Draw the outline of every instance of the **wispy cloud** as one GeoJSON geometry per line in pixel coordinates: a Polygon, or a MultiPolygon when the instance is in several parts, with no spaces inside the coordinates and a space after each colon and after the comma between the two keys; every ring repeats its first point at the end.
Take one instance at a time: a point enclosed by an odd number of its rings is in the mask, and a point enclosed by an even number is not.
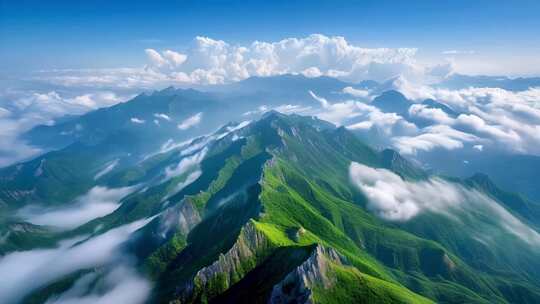
{"type": "Polygon", "coordinates": [[[40,206],[32,205],[26,207],[18,211],[18,215],[27,221],[34,224],[52,226],[64,229],[74,228],[91,220],[108,214],[114,211],[119,205],[120,199],[124,197],[135,189],[134,187],[115,188],[111,189],[104,187],[96,186],[87,193],[77,199],[71,204],[65,207],[55,208],[45,208],[40,206]]]}
{"type": "MultiPolygon", "coordinates": [[[[91,269],[104,266],[116,261],[113,265],[119,265],[124,256],[119,251],[120,245],[127,240],[130,234],[146,224],[149,220],[142,220],[113,229],[80,243],[80,238],[62,242],[58,247],[50,249],[39,249],[27,251],[21,251],[10,253],[0,258],[0,273],[9,275],[0,276],[0,303],[16,303],[35,290],[78,270],[91,269]]],[[[144,301],[145,294],[140,294],[144,301]]],[[[128,291],[136,293],[139,291],[128,291]]]]}
{"type": "Polygon", "coordinates": [[[94,177],[95,181],[96,180],[109,173],[117,166],[120,160],[121,159],[116,159],[106,164],[104,168],[97,173],[94,177]]]}
{"type": "Polygon", "coordinates": [[[145,122],[145,120],[137,118],[138,117],[133,117],[129,120],[133,123],[138,124],[144,124],[145,122]]]}
{"type": "Polygon", "coordinates": [[[101,279],[103,283],[96,286],[95,281],[99,279],[97,273],[90,273],[85,275],[76,281],[73,286],[62,294],[53,296],[47,300],[46,304],[100,304],[131,303],[136,304],[145,302],[151,291],[151,286],[149,282],[126,264],[119,264],[112,269],[107,271],[101,279]]]}
{"type": "Polygon", "coordinates": [[[444,50],[446,51],[440,52],[444,55],[469,55],[476,54],[476,52],[472,50],[444,50]]]}
{"type": "Polygon", "coordinates": [[[162,119],[168,121],[172,120],[171,119],[169,116],[163,113],[154,113],[154,117],[162,119]]]}
{"type": "Polygon", "coordinates": [[[166,168],[165,173],[165,178],[168,179],[172,177],[179,176],[187,172],[191,169],[195,169],[195,166],[199,164],[207,153],[207,148],[204,148],[198,152],[186,157],[182,158],[178,164],[174,166],[166,168]]]}
{"type": "Polygon", "coordinates": [[[349,100],[337,102],[331,102],[326,99],[319,96],[310,91],[310,95],[320,104],[321,108],[315,108],[308,114],[316,116],[321,119],[329,121],[339,126],[344,125],[349,129],[354,130],[368,130],[372,128],[376,128],[380,131],[389,136],[407,135],[416,132],[417,128],[414,124],[409,122],[399,115],[395,113],[385,113],[373,105],[361,101],[353,100],[349,100]]]}
{"type": "Polygon", "coordinates": [[[100,91],[93,90],[93,93],[87,93],[83,94],[72,92],[69,94],[60,93],[55,91],[39,92],[29,91],[11,91],[7,89],[0,92],[0,167],[24,160],[36,155],[42,150],[31,146],[19,138],[21,134],[35,126],[41,124],[50,125],[54,124],[56,119],[65,115],[77,115],[82,114],[94,109],[115,104],[126,100],[127,96],[120,96],[109,91],[100,91]]]}
{"type": "MultiPolygon", "coordinates": [[[[373,168],[354,162],[349,166],[349,175],[351,180],[368,198],[368,208],[374,213],[385,220],[394,221],[408,221],[423,213],[434,213],[456,219],[465,215],[470,216],[479,213],[483,220],[473,222],[479,225],[487,225],[491,227],[492,237],[496,236],[497,228],[505,233],[513,235],[527,243],[536,246],[540,246],[540,235],[517,218],[496,202],[482,193],[436,177],[421,181],[405,181],[398,175],[389,170],[373,168]]],[[[469,227],[473,232],[479,227],[469,227]]]]}
{"type": "Polygon", "coordinates": [[[307,106],[288,104],[283,104],[278,106],[272,107],[265,105],[260,106],[253,110],[243,113],[243,116],[259,115],[273,110],[285,114],[294,114],[292,113],[301,114],[306,114],[306,115],[311,113],[312,108],[311,106],[307,106]]]}
{"type": "Polygon", "coordinates": [[[183,121],[177,125],[178,129],[182,130],[186,130],[193,127],[197,125],[201,122],[203,114],[200,112],[196,114],[187,118],[183,121]]]}
{"type": "Polygon", "coordinates": [[[434,125],[422,129],[419,134],[411,136],[397,136],[390,138],[394,147],[404,154],[415,154],[419,151],[430,151],[437,148],[442,148],[447,150],[451,150],[463,148],[465,143],[479,142],[481,140],[477,137],[468,133],[459,131],[445,125],[434,125]]]}
{"type": "Polygon", "coordinates": [[[463,133],[468,133],[477,139],[477,144],[481,144],[486,147],[512,153],[540,154],[540,88],[530,88],[526,90],[514,92],[498,88],[477,88],[473,87],[465,89],[453,90],[442,88],[433,88],[428,86],[411,84],[402,78],[397,87],[410,98],[420,101],[427,98],[433,99],[448,105],[460,115],[454,118],[450,117],[439,110],[422,105],[412,105],[409,111],[412,117],[420,117],[432,120],[435,124],[442,124],[450,128],[463,133]]]}

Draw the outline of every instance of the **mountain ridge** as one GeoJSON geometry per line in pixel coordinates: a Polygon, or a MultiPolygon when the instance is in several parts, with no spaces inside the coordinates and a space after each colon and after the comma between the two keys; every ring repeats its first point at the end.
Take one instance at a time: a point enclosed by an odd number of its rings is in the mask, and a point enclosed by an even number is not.
{"type": "MultiPolygon", "coordinates": [[[[37,248],[54,248],[56,241],[86,235],[85,239],[72,246],[76,248],[108,232],[142,220],[148,222],[134,232],[119,248],[133,257],[137,271],[148,277],[154,285],[149,301],[161,303],[217,303],[252,295],[257,303],[307,299],[315,303],[331,303],[359,299],[368,302],[428,303],[432,302],[459,303],[499,303],[516,302],[533,303],[540,300],[539,278],[534,270],[538,266],[537,251],[506,228],[507,223],[495,221],[497,213],[481,204],[485,197],[462,198],[460,205],[470,209],[440,212],[425,210],[407,221],[392,221],[379,216],[370,193],[353,182],[349,173],[352,164],[357,163],[393,178],[406,185],[431,185],[441,183],[485,193],[494,205],[524,217],[526,203],[517,196],[504,192],[482,175],[466,180],[441,178],[428,173],[393,150],[375,150],[348,130],[313,117],[269,111],[254,121],[221,125],[209,133],[184,142],[180,139],[169,141],[167,135],[152,142],[157,150],[132,156],[132,162],[122,160],[111,171],[96,179],[96,175],[119,157],[113,153],[95,153],[97,165],[91,165],[89,161],[73,162],[72,171],[81,170],[81,165],[89,165],[86,180],[93,185],[134,188],[119,200],[117,208],[69,230],[53,231],[40,226],[14,234],[13,225],[2,229],[10,246],[2,245],[1,250],[9,255],[13,250],[30,248],[16,240],[41,238],[44,244],[36,244],[37,248]],[[479,238],[471,227],[498,234],[494,244],[479,238]],[[316,279],[303,281],[302,276],[309,275],[316,279]],[[296,286],[287,292],[288,284],[296,286]]],[[[30,293],[29,299],[46,299],[65,292],[94,269],[90,268],[79,269],[30,293]]],[[[30,177],[39,183],[49,176],[51,153],[20,167],[28,172],[21,179],[21,185],[30,177]]],[[[92,146],[98,150],[108,146],[100,142],[91,145],[79,143],[83,151],[92,146]]],[[[75,154],[65,147],[58,161],[75,154]]],[[[69,206],[75,194],[57,196],[71,199],[61,202],[69,206]]],[[[126,153],[133,147],[120,144],[119,152],[126,153]]]]}

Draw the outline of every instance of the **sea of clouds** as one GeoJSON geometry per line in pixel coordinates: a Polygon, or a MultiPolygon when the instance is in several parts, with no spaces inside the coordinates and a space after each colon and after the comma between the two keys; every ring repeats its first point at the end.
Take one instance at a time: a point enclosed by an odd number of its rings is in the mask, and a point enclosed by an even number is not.
{"type": "Polygon", "coordinates": [[[309,92],[320,106],[315,108],[293,111],[302,114],[314,115],[338,125],[345,125],[349,130],[368,131],[375,129],[387,139],[386,145],[394,148],[403,154],[414,155],[421,151],[431,151],[435,149],[453,150],[468,147],[480,152],[486,148],[507,153],[520,154],[540,155],[540,88],[531,88],[525,91],[514,92],[498,88],[470,88],[457,90],[437,89],[424,85],[412,84],[401,77],[395,81],[395,88],[409,98],[410,104],[406,114],[383,112],[371,101],[376,95],[360,96],[350,93],[350,89],[346,88],[342,92],[349,97],[333,102],[309,92]],[[451,109],[458,114],[454,117],[441,110],[421,103],[426,99],[433,99],[451,109]],[[428,125],[419,125],[418,120],[423,123],[428,125]]]}
{"type": "Polygon", "coordinates": [[[103,186],[95,186],[86,193],[65,206],[48,208],[33,204],[18,210],[17,215],[26,221],[34,224],[54,227],[62,229],[69,229],[77,227],[93,219],[104,216],[112,212],[119,207],[120,200],[136,189],[136,187],[108,188],[103,186]]]}
{"type": "Polygon", "coordinates": [[[108,231],[100,235],[86,239],[84,236],[62,241],[57,247],[44,249],[37,249],[26,251],[16,251],[0,257],[0,273],[5,274],[0,277],[0,303],[17,303],[34,291],[65,276],[81,270],[103,269],[105,276],[103,290],[95,290],[88,288],[82,292],[84,286],[89,287],[88,274],[80,278],[70,290],[54,299],[49,299],[49,303],[79,303],[80,299],[87,303],[143,303],[150,291],[151,287],[147,281],[133,270],[130,264],[130,257],[121,251],[121,245],[126,241],[132,233],[149,222],[149,219],[134,222],[108,231]]]}
{"type": "MultiPolygon", "coordinates": [[[[420,151],[430,151],[437,148],[448,149],[460,149],[467,145],[486,146],[498,146],[514,153],[540,154],[540,88],[514,92],[498,88],[468,88],[457,90],[438,88],[430,85],[454,73],[452,60],[429,65],[419,61],[416,48],[368,48],[350,43],[343,37],[314,34],[305,37],[266,42],[258,41],[242,45],[205,37],[196,37],[191,44],[181,51],[173,50],[141,49],[148,57],[147,65],[136,68],[39,70],[22,80],[24,85],[13,85],[13,81],[8,82],[0,93],[0,167],[37,155],[41,151],[20,140],[19,135],[39,124],[51,124],[61,116],[81,114],[91,110],[125,101],[142,91],[173,85],[183,87],[232,83],[254,76],[270,76],[290,73],[304,75],[308,77],[329,76],[353,83],[363,80],[392,81],[392,88],[397,89],[415,103],[430,97],[446,104],[459,113],[459,117],[451,117],[438,109],[411,104],[409,119],[393,113],[383,113],[368,103],[379,93],[350,86],[343,89],[343,93],[348,99],[312,105],[319,111],[301,105],[285,104],[275,110],[291,113],[309,113],[353,129],[368,130],[373,128],[391,137],[390,145],[406,154],[415,154],[420,151]],[[429,126],[418,127],[410,118],[422,119],[432,122],[429,126]]],[[[177,124],[179,129],[187,129],[203,121],[202,113],[177,124]]],[[[156,113],[155,123],[167,118],[156,113]]],[[[133,116],[132,123],[146,123],[139,118],[133,116]]]]}

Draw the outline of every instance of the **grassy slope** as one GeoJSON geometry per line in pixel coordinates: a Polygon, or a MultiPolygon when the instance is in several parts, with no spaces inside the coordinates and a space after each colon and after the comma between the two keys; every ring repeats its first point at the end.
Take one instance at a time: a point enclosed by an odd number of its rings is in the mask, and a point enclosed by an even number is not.
{"type": "MultiPolygon", "coordinates": [[[[533,286],[526,284],[518,279],[509,281],[492,274],[483,274],[471,268],[450,250],[435,242],[419,238],[381,222],[360,208],[363,198],[350,189],[346,174],[348,165],[352,159],[372,166],[384,166],[373,152],[342,130],[328,131],[323,141],[308,128],[299,138],[295,138],[294,132],[285,132],[284,137],[287,148],[274,163],[274,167],[265,171],[265,182],[261,198],[265,212],[261,220],[276,223],[286,229],[296,225],[302,226],[320,238],[322,242],[339,250],[353,261],[360,270],[391,281],[398,280],[412,289],[434,299],[443,300],[447,302],[504,302],[503,296],[513,301],[514,295],[499,290],[502,283],[512,285],[518,290],[535,290],[533,286]],[[310,145],[317,139],[317,145],[310,145]],[[318,138],[310,138],[311,133],[318,138]]],[[[535,298],[534,293],[525,292],[516,297],[535,298]]],[[[399,172],[403,176],[418,177],[417,172],[406,172],[399,172]]],[[[298,130],[302,126],[295,126],[298,130]]],[[[441,227],[442,233],[446,229],[441,227]]]]}
{"type": "MultiPolygon", "coordinates": [[[[364,209],[366,198],[350,185],[347,173],[350,162],[355,161],[375,167],[388,167],[407,179],[421,178],[419,173],[400,160],[397,165],[366,146],[344,129],[333,129],[306,118],[277,116],[267,118],[249,127],[245,134],[247,138],[236,141],[224,140],[213,147],[201,165],[203,174],[198,180],[182,190],[170,199],[173,204],[187,198],[191,200],[203,216],[203,220],[186,236],[177,233],[147,256],[142,267],[157,281],[156,299],[164,302],[177,297],[176,291],[189,281],[198,270],[209,265],[233,246],[243,226],[254,217],[254,224],[273,244],[263,258],[246,262],[251,269],[237,274],[237,279],[220,294],[213,298],[204,296],[194,300],[208,299],[216,302],[242,298],[248,290],[254,302],[264,302],[275,283],[303,261],[315,242],[333,248],[350,260],[352,267],[332,266],[339,284],[331,290],[314,289],[314,298],[325,303],[367,300],[371,303],[419,302],[428,301],[419,294],[441,303],[503,303],[507,301],[535,303],[537,288],[518,277],[487,272],[470,263],[469,256],[458,250],[468,243],[456,244],[456,232],[440,222],[435,235],[420,231],[383,222],[364,209]],[[242,195],[235,195],[241,189],[242,195]]],[[[110,227],[160,212],[161,198],[171,186],[163,186],[147,193],[157,195],[129,199],[114,213],[86,226],[88,230],[100,224],[110,227]]],[[[421,227],[431,227],[434,219],[426,218],[421,227]]],[[[479,254],[490,250],[483,247],[479,254]]]]}
{"type": "Polygon", "coordinates": [[[438,280],[435,276],[444,275],[445,267],[443,257],[444,249],[436,243],[424,240],[402,231],[386,227],[356,205],[331,196],[315,186],[309,184],[299,189],[289,186],[296,183],[280,180],[279,176],[290,179],[294,173],[284,172],[291,169],[282,168],[278,161],[276,166],[265,171],[265,185],[261,198],[265,212],[260,221],[274,224],[283,231],[298,227],[302,227],[311,233],[317,242],[334,248],[347,257],[357,269],[366,275],[399,284],[414,285],[407,282],[414,282],[417,286],[415,290],[435,299],[445,294],[458,293],[470,303],[480,303],[484,301],[468,289],[457,284],[451,280],[466,281],[472,286],[479,285],[478,290],[490,290],[483,278],[476,276],[468,269],[454,273],[448,280],[438,280]],[[424,270],[434,272],[431,279],[423,273],[424,270]],[[437,269],[441,269],[441,273],[436,273],[437,269]],[[414,275],[415,281],[409,278],[414,275]],[[478,282],[473,282],[473,277],[478,282]]]}
{"type": "MultiPolygon", "coordinates": [[[[334,248],[347,257],[361,274],[368,277],[372,285],[381,280],[402,289],[406,287],[429,298],[446,303],[488,303],[505,302],[504,297],[510,294],[512,299],[529,296],[523,290],[528,288],[513,281],[508,283],[506,293],[499,290],[501,281],[495,277],[481,273],[471,268],[449,249],[431,240],[420,238],[379,220],[364,210],[365,198],[349,184],[347,172],[350,162],[355,161],[376,167],[389,167],[405,178],[419,178],[418,172],[402,162],[394,168],[392,163],[363,144],[344,129],[330,129],[318,130],[301,118],[287,117],[262,121],[251,127],[250,134],[259,134],[248,138],[249,143],[243,150],[252,150],[254,155],[263,148],[273,154],[273,159],[266,164],[260,197],[262,209],[258,227],[282,242],[284,247],[300,245],[294,240],[291,244],[290,231],[306,230],[300,242],[317,243],[334,248]]],[[[210,264],[215,258],[215,253],[203,256],[192,270],[173,277],[187,279],[196,269],[210,264]]],[[[228,234],[227,242],[219,242],[219,246],[213,246],[211,252],[226,252],[232,245],[237,233],[228,234]]],[[[271,271],[263,266],[268,260],[257,266],[255,273],[247,276],[257,278],[257,274],[271,271]]],[[[199,195],[201,210],[212,198],[212,194],[199,195]]],[[[223,297],[236,297],[240,288],[234,284],[223,297]]],[[[239,287],[259,283],[245,280],[238,281],[239,287]]],[[[211,233],[211,229],[197,236],[204,237],[211,233]]],[[[278,273],[273,273],[274,278],[279,277],[278,273]]],[[[268,291],[268,284],[264,290],[268,291]]]]}
{"type": "MultiPolygon", "coordinates": [[[[382,293],[395,294],[396,299],[399,298],[398,294],[414,294],[398,284],[390,272],[374,258],[359,248],[355,242],[323,215],[338,207],[342,203],[352,208],[360,208],[344,201],[335,202],[329,206],[319,201],[313,200],[307,201],[300,194],[291,188],[286,189],[290,183],[301,187],[302,181],[300,176],[296,181],[291,178],[285,181],[272,174],[276,168],[280,167],[280,161],[270,161],[271,165],[267,165],[262,183],[262,192],[260,198],[263,205],[263,214],[256,226],[259,230],[264,232],[278,248],[266,259],[258,264],[256,268],[224,294],[216,299],[238,299],[244,286],[258,285],[261,289],[257,289],[261,300],[267,295],[272,286],[269,282],[277,282],[279,278],[283,278],[292,265],[297,265],[299,261],[294,254],[288,259],[283,252],[297,252],[297,246],[310,246],[309,244],[319,243],[336,248],[355,264],[355,271],[361,270],[363,278],[370,282],[379,277],[389,283],[379,289],[382,293]],[[289,232],[297,230],[300,226],[306,230],[299,239],[292,240],[289,232]],[[276,257],[286,261],[281,269],[269,265],[274,265],[276,257]],[[271,280],[263,282],[259,279],[270,275],[271,280]]],[[[369,162],[374,162],[377,158],[376,154],[361,145],[362,150],[356,158],[369,162]]],[[[265,136],[253,141],[251,146],[256,146],[257,142],[261,143],[262,138],[266,139],[273,136],[265,136]]],[[[312,168],[319,164],[316,159],[312,159],[312,167],[303,161],[303,165],[312,168]]],[[[342,157],[334,160],[340,162],[344,165],[349,162],[342,157]]],[[[349,191],[345,187],[341,187],[338,191],[349,191]]],[[[369,217],[365,216],[361,221],[370,221],[369,217]]],[[[354,195],[352,192],[346,192],[347,197],[354,195]]],[[[341,215],[335,214],[334,219],[338,219],[341,215]]],[[[332,185],[340,187],[339,183],[332,185]]],[[[320,170],[314,167],[314,171],[320,170]]]]}
{"type": "Polygon", "coordinates": [[[433,303],[432,301],[416,294],[402,287],[383,280],[372,277],[361,272],[354,268],[340,265],[332,265],[333,276],[335,274],[336,283],[332,288],[326,289],[322,286],[313,290],[314,303],[381,303],[411,303],[424,304],[433,303]]]}

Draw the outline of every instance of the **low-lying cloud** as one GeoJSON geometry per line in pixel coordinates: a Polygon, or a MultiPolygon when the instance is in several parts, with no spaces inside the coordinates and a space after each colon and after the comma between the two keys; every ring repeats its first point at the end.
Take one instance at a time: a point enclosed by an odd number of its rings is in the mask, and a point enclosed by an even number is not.
{"type": "Polygon", "coordinates": [[[208,150],[205,146],[199,151],[191,155],[182,158],[178,164],[172,166],[165,169],[165,179],[169,179],[173,177],[180,176],[190,170],[195,168],[204,158],[208,150]]]}
{"type": "Polygon", "coordinates": [[[200,170],[196,170],[192,172],[185,178],[185,179],[177,184],[162,200],[165,201],[171,196],[177,193],[195,181],[202,175],[202,171],[200,170]]]}
{"type": "Polygon", "coordinates": [[[120,200],[134,190],[134,187],[112,188],[111,189],[101,186],[95,186],[84,195],[78,198],[72,203],[67,206],[56,208],[45,208],[40,206],[30,205],[18,211],[17,215],[23,218],[24,220],[34,224],[41,225],[52,226],[64,229],[74,228],[96,218],[106,215],[114,211],[119,205],[120,200]]]}
{"type": "MultiPolygon", "coordinates": [[[[329,76],[348,81],[355,82],[365,79],[385,81],[393,78],[393,87],[418,103],[430,97],[448,105],[460,115],[453,118],[442,110],[423,105],[412,104],[408,118],[364,107],[358,111],[358,101],[368,105],[377,90],[371,91],[348,86],[337,92],[354,99],[331,103],[326,99],[315,96],[325,111],[298,105],[284,105],[278,110],[287,113],[298,113],[318,116],[340,125],[345,125],[358,130],[374,130],[399,139],[387,140],[385,144],[396,143],[395,148],[410,154],[440,148],[458,149],[466,146],[481,145],[486,149],[499,149],[515,153],[540,155],[540,88],[531,88],[525,91],[513,92],[498,88],[471,88],[453,90],[427,85],[447,76],[453,69],[451,62],[432,66],[421,64],[416,61],[416,48],[366,48],[350,43],[343,37],[316,34],[304,37],[265,42],[257,41],[242,45],[237,45],[206,37],[196,37],[184,51],[145,49],[149,61],[145,67],[128,68],[41,71],[33,78],[65,89],[30,92],[23,97],[10,100],[11,107],[7,107],[0,100],[0,147],[10,147],[10,149],[0,149],[0,166],[31,157],[41,151],[17,139],[17,135],[37,124],[52,123],[53,119],[64,114],[78,114],[100,106],[111,105],[125,99],[117,92],[150,89],[170,85],[189,86],[229,83],[242,80],[252,76],[269,76],[289,73],[300,74],[310,77],[329,76]],[[477,138],[477,142],[463,141],[429,129],[416,128],[414,118],[429,122],[430,126],[442,125],[477,138]],[[78,94],[64,94],[66,87],[86,88],[78,94]],[[24,117],[16,114],[18,106],[24,109],[24,117]]],[[[161,123],[171,120],[165,113],[154,113],[154,120],[131,117],[132,124],[161,123]]],[[[203,117],[198,113],[177,124],[180,130],[187,130],[199,124],[203,117]]],[[[247,113],[263,112],[265,109],[256,109],[247,113]]],[[[463,53],[462,51],[450,50],[449,54],[463,53]]]]}
{"type": "Polygon", "coordinates": [[[358,98],[367,98],[370,96],[370,92],[368,90],[356,89],[349,86],[342,89],[342,92],[358,98]]]}
{"type": "Polygon", "coordinates": [[[313,109],[309,114],[314,115],[321,119],[326,120],[340,126],[345,125],[348,129],[355,130],[368,130],[372,128],[376,128],[387,136],[394,136],[416,134],[417,128],[414,124],[409,122],[401,116],[395,113],[385,113],[373,105],[361,101],[351,100],[342,101],[333,103],[322,97],[318,96],[310,90],[309,94],[320,104],[320,108],[313,109]]]}
{"type": "Polygon", "coordinates": [[[511,234],[532,245],[540,246],[540,234],[523,223],[498,203],[481,192],[435,177],[420,181],[407,181],[391,171],[380,168],[373,168],[354,162],[349,166],[349,175],[352,183],[360,189],[366,196],[368,200],[367,208],[376,215],[386,220],[402,222],[411,220],[423,213],[435,213],[458,220],[460,216],[472,216],[476,213],[481,213],[483,218],[479,223],[483,224],[487,221],[490,221],[489,225],[502,228],[505,232],[511,234]]]}
{"type": "Polygon", "coordinates": [[[169,179],[176,176],[179,176],[192,170],[204,159],[208,150],[208,146],[210,143],[223,138],[228,135],[237,131],[249,125],[252,121],[246,120],[235,125],[227,126],[224,132],[201,137],[193,140],[190,140],[179,143],[173,143],[172,141],[168,141],[162,146],[161,151],[170,151],[173,149],[180,149],[179,154],[183,157],[178,164],[165,168],[165,179],[169,179]]]}
{"type": "Polygon", "coordinates": [[[97,173],[94,177],[95,181],[96,180],[109,173],[117,166],[120,160],[121,159],[116,159],[106,164],[104,168],[97,173]]]}
{"type": "Polygon", "coordinates": [[[46,301],[47,304],[102,304],[131,303],[135,304],[144,303],[151,291],[151,287],[148,281],[141,276],[126,264],[119,264],[111,270],[106,271],[101,283],[96,286],[94,282],[99,279],[97,273],[90,273],[83,276],[75,282],[72,287],[60,295],[54,296],[46,301]]]}
{"type": "Polygon", "coordinates": [[[478,152],[488,150],[509,153],[540,155],[540,88],[531,88],[525,91],[509,91],[499,88],[470,88],[458,90],[452,90],[428,86],[409,81],[402,76],[393,81],[394,87],[405,94],[412,102],[406,112],[400,114],[380,111],[376,104],[371,102],[374,96],[367,91],[343,88],[343,93],[347,93],[348,99],[333,102],[310,91],[309,92],[319,107],[314,107],[302,114],[314,115],[337,125],[345,125],[348,129],[359,131],[365,134],[378,134],[377,143],[386,146],[391,146],[404,154],[414,155],[421,151],[431,151],[437,149],[455,150],[464,148],[474,149],[478,152]],[[427,99],[434,99],[427,103],[422,103],[427,99]],[[482,149],[474,148],[482,145],[482,149]]]}
{"type": "Polygon", "coordinates": [[[30,146],[24,141],[19,138],[19,135],[29,130],[34,126],[43,124],[48,125],[54,124],[54,120],[65,115],[79,115],[94,109],[115,104],[127,100],[128,96],[120,96],[110,91],[95,90],[91,93],[82,93],[72,92],[69,94],[52,91],[38,92],[30,90],[15,90],[7,88],[0,92],[0,167],[6,166],[18,161],[26,160],[36,155],[42,151],[38,148],[30,146]]]}
{"type": "Polygon", "coordinates": [[[464,147],[464,143],[481,142],[481,139],[474,135],[456,130],[451,127],[444,125],[433,125],[421,129],[418,135],[408,136],[396,136],[391,138],[392,145],[402,153],[411,155],[415,154],[419,151],[430,151],[437,148],[452,150],[459,149],[464,147]]]}
{"type": "MultiPolygon", "coordinates": [[[[88,270],[113,264],[118,265],[124,260],[124,256],[119,250],[121,246],[129,237],[131,233],[148,223],[149,219],[134,222],[108,231],[102,234],[81,242],[81,238],[63,241],[58,247],[50,249],[38,249],[27,251],[19,251],[8,254],[0,258],[0,273],[9,275],[0,275],[0,303],[17,303],[32,292],[69,274],[79,270],[88,270]]],[[[139,292],[132,290],[128,292],[139,292]]],[[[141,297],[146,296],[141,293],[141,297]]]]}
{"type": "Polygon", "coordinates": [[[313,110],[311,106],[306,106],[290,104],[282,104],[282,105],[271,107],[266,105],[262,105],[253,110],[243,113],[243,116],[255,116],[271,111],[276,111],[285,114],[297,114],[301,115],[306,114],[310,114],[313,110]]]}
{"type": "Polygon", "coordinates": [[[475,136],[484,147],[515,153],[540,155],[540,88],[532,88],[522,91],[510,91],[500,88],[479,88],[471,87],[466,89],[454,90],[438,88],[410,83],[401,77],[397,83],[397,88],[408,97],[418,102],[428,98],[433,99],[449,106],[457,113],[457,117],[452,117],[438,109],[431,108],[423,105],[413,104],[409,110],[411,117],[430,120],[435,124],[441,124],[460,132],[475,136]]]}
{"type": "Polygon", "coordinates": [[[202,113],[198,113],[194,115],[187,118],[183,121],[177,125],[178,129],[182,130],[186,130],[191,128],[197,125],[201,122],[202,118],[202,113]]]}

